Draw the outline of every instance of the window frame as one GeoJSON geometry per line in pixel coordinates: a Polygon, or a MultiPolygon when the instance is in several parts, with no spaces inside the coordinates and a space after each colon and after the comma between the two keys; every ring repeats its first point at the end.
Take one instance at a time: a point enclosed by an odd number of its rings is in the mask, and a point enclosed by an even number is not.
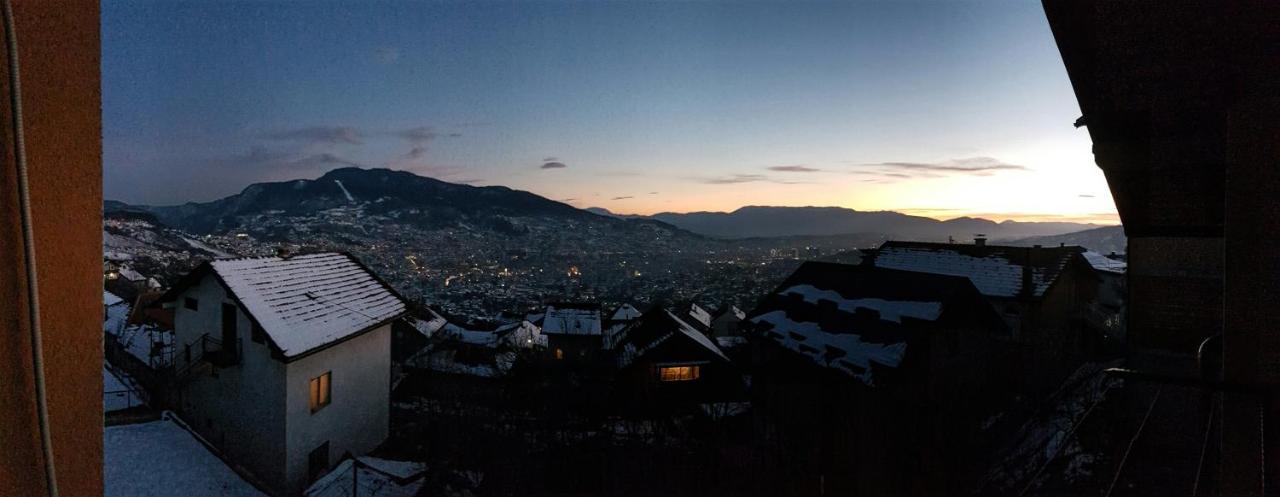
{"type": "Polygon", "coordinates": [[[187,296],[189,297],[184,297],[183,305],[184,309],[199,312],[199,300],[196,298],[187,296]]]}
{"type": "Polygon", "coordinates": [[[314,414],[319,411],[332,404],[332,371],[327,371],[309,380],[309,403],[310,413],[314,414]]]}
{"type": "Polygon", "coordinates": [[[656,365],[656,372],[657,380],[661,383],[682,383],[693,382],[701,379],[701,365],[705,363],[680,363],[660,364],[656,365]],[[670,376],[666,374],[669,370],[677,373],[670,376]]]}

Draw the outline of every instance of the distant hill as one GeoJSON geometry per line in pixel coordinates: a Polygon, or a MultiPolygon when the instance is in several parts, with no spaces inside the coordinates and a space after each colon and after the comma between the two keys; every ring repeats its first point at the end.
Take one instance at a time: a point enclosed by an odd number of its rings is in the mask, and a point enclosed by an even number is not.
{"type": "Polygon", "coordinates": [[[1045,246],[1056,246],[1061,244],[1082,246],[1092,251],[1107,254],[1113,252],[1122,254],[1127,252],[1127,239],[1122,226],[1109,226],[1056,235],[1025,238],[1002,243],[1018,246],[1040,245],[1045,246]]]}
{"type": "MultiPolygon", "coordinates": [[[[731,212],[660,213],[650,216],[621,216],[627,218],[644,218],[656,220],[696,233],[717,238],[735,239],[757,237],[806,236],[823,236],[853,234],[881,234],[889,238],[929,241],[944,241],[951,237],[959,241],[968,240],[978,233],[984,234],[993,239],[1012,239],[1068,233],[1098,227],[1092,224],[1053,222],[1025,222],[1007,221],[998,223],[987,219],[964,217],[943,221],[891,211],[861,211],[837,207],[793,207],[747,206],[731,212]]],[[[593,208],[592,212],[603,215],[619,216],[600,208],[593,208]]]]}
{"type": "Polygon", "coordinates": [[[651,220],[628,220],[601,216],[527,192],[500,186],[476,186],[451,183],[402,171],[382,169],[340,168],[333,170],[314,180],[302,179],[289,181],[251,184],[237,194],[209,202],[164,206],[131,205],[115,201],[106,201],[103,208],[108,212],[148,213],[164,223],[193,233],[221,233],[254,225],[255,218],[307,216],[333,209],[358,208],[361,215],[391,218],[400,223],[426,229],[456,228],[504,233],[525,233],[529,224],[546,225],[585,223],[626,233],[640,228],[665,231],[677,236],[695,236],[670,226],[651,220]]]}

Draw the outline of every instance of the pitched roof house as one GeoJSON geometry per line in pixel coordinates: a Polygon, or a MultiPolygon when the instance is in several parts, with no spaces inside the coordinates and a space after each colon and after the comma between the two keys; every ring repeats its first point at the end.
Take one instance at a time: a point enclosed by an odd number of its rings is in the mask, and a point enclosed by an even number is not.
{"type": "Polygon", "coordinates": [[[620,331],[614,351],[618,373],[615,385],[615,399],[632,408],[660,408],[665,406],[739,399],[743,390],[741,374],[715,342],[690,322],[691,318],[677,314],[657,306],[631,322],[620,331]]]}
{"type": "Polygon", "coordinates": [[[362,454],[379,445],[388,434],[390,375],[390,324],[407,311],[402,298],[354,257],[343,253],[316,253],[295,256],[224,259],[204,263],[184,277],[159,300],[174,309],[175,368],[179,409],[193,427],[235,461],[283,494],[297,494],[343,453],[362,454]]]}
{"type": "Polygon", "coordinates": [[[971,447],[982,420],[995,406],[987,400],[1001,388],[995,370],[989,367],[994,355],[993,337],[1004,333],[1004,323],[968,278],[832,263],[806,262],[750,312],[744,324],[752,338],[752,402],[781,437],[793,441],[782,457],[805,462],[812,474],[825,475],[825,490],[833,494],[884,495],[945,495],[947,477],[964,466],[957,456],[972,453],[955,448],[971,447]]]}
{"type": "Polygon", "coordinates": [[[867,251],[862,264],[875,267],[965,277],[993,304],[1003,317],[1010,330],[1009,343],[1021,349],[1017,354],[1022,363],[1009,373],[1026,379],[1025,387],[1034,392],[1050,392],[1087,357],[1100,347],[1101,339],[1097,330],[1087,324],[1085,317],[1090,303],[1096,299],[1100,280],[1085,257],[1083,248],[1074,246],[1044,247],[1019,247],[987,245],[983,239],[974,244],[960,244],[888,241],[876,249],[867,251]]]}
{"type": "Polygon", "coordinates": [[[541,331],[547,338],[547,346],[554,360],[577,359],[594,359],[605,346],[603,325],[600,305],[591,303],[555,303],[547,305],[540,321],[541,331]]]}

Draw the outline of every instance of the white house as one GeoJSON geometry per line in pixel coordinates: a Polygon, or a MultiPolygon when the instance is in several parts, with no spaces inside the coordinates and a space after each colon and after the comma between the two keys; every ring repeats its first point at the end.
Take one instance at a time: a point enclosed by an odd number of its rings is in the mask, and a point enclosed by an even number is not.
{"type": "Polygon", "coordinates": [[[189,424],[237,465],[245,468],[279,495],[297,495],[345,454],[363,455],[387,438],[389,419],[391,322],[405,314],[407,308],[401,297],[349,254],[320,253],[285,257],[221,259],[205,263],[187,275],[160,300],[175,309],[175,402],[189,424]]]}

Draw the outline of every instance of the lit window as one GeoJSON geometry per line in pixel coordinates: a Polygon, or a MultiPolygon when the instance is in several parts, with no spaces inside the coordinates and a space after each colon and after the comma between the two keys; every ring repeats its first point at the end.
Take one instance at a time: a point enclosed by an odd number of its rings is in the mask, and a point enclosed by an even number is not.
{"type": "Polygon", "coordinates": [[[310,380],[310,406],[311,412],[315,412],[330,404],[331,400],[331,372],[327,372],[322,375],[310,380]]]}
{"type": "Polygon", "coordinates": [[[699,378],[700,374],[700,367],[696,365],[690,366],[672,366],[659,368],[659,377],[661,381],[666,382],[691,381],[699,378]]]}
{"type": "Polygon", "coordinates": [[[564,352],[562,349],[558,348],[556,349],[555,350],[555,358],[558,360],[562,360],[564,357],[564,352]]]}

